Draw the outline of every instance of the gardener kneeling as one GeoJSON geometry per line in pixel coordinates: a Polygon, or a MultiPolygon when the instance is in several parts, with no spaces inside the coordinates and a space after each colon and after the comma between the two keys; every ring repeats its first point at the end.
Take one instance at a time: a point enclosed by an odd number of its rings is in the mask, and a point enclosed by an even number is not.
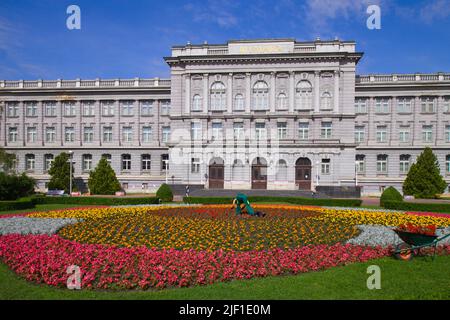
{"type": "Polygon", "coordinates": [[[258,211],[255,212],[251,206],[246,195],[239,193],[233,201],[233,207],[235,207],[236,215],[240,215],[246,213],[250,215],[251,216],[264,217],[265,215],[266,214],[258,211]]]}

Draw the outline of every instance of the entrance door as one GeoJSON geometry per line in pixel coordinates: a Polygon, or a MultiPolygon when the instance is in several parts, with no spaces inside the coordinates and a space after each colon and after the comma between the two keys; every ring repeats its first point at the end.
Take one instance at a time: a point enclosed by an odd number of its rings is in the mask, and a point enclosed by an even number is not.
{"type": "Polygon", "coordinates": [[[212,189],[223,189],[224,187],[224,164],[222,160],[216,159],[218,160],[214,159],[212,160],[209,166],[209,188],[212,189]]]}
{"type": "Polygon", "coordinates": [[[311,190],[311,161],[307,158],[299,158],[296,163],[295,172],[296,183],[298,186],[300,190],[311,190]]]}
{"type": "Polygon", "coordinates": [[[252,189],[267,189],[267,163],[264,158],[257,157],[253,162],[252,165],[252,189]]]}

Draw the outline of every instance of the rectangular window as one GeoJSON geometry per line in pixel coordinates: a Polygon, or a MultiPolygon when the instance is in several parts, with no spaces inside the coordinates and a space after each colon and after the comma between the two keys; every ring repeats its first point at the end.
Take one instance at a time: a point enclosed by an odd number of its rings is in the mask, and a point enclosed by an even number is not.
{"type": "Polygon", "coordinates": [[[445,140],[446,142],[450,142],[450,125],[446,125],[445,128],[445,140]]]}
{"type": "Polygon", "coordinates": [[[446,174],[450,174],[450,155],[447,155],[446,158],[446,174]]]}
{"type": "Polygon", "coordinates": [[[421,112],[424,113],[434,113],[435,111],[435,99],[432,97],[422,97],[421,100],[421,112]]]}
{"type": "Polygon", "coordinates": [[[356,143],[360,143],[364,142],[365,138],[365,127],[363,126],[355,126],[355,141],[356,143]]]}
{"type": "Polygon", "coordinates": [[[194,140],[200,140],[201,138],[201,123],[199,122],[192,122],[191,125],[191,139],[194,140]]]}
{"type": "Polygon", "coordinates": [[[84,142],[90,143],[93,142],[94,136],[94,128],[92,127],[84,127],[83,138],[84,138],[84,142]]]}
{"type": "Polygon", "coordinates": [[[126,126],[122,128],[122,141],[125,142],[132,142],[133,138],[133,131],[132,127],[128,126],[126,126]]]}
{"type": "Polygon", "coordinates": [[[133,116],[134,114],[134,101],[123,101],[121,102],[122,112],[122,116],[133,116]]]}
{"type": "Polygon", "coordinates": [[[321,173],[324,175],[329,175],[330,173],[330,159],[322,159],[321,166],[321,173]]]}
{"type": "Polygon", "coordinates": [[[152,138],[152,127],[150,126],[144,126],[142,129],[142,142],[147,143],[151,142],[152,138]]]}
{"type": "Polygon", "coordinates": [[[88,172],[92,170],[92,155],[88,154],[84,154],[82,160],[82,168],[84,172],[88,172]]]}
{"type": "Polygon", "coordinates": [[[399,141],[405,143],[410,141],[410,131],[409,127],[400,127],[399,134],[399,141]]]}
{"type": "Polygon", "coordinates": [[[199,173],[200,171],[200,158],[191,158],[191,173],[199,173]]]}
{"type": "Polygon", "coordinates": [[[376,136],[377,142],[378,142],[382,143],[387,141],[387,126],[377,126],[376,136]]]}
{"type": "Polygon", "coordinates": [[[432,142],[433,138],[433,126],[431,125],[423,125],[422,128],[422,138],[423,142],[432,142]]]}
{"type": "Polygon", "coordinates": [[[45,132],[45,140],[47,143],[51,143],[55,142],[56,138],[56,128],[54,127],[46,127],[45,132]]]}
{"type": "Polygon", "coordinates": [[[103,127],[103,142],[112,142],[113,138],[113,128],[110,126],[105,126],[107,127],[103,127]]]}
{"type": "Polygon", "coordinates": [[[35,156],[32,154],[27,154],[25,158],[25,169],[28,171],[34,171],[35,169],[35,156]]]}
{"type": "Polygon", "coordinates": [[[222,139],[223,135],[223,128],[222,123],[216,122],[214,123],[212,123],[212,139],[216,140],[221,139],[222,139]]]}
{"type": "Polygon", "coordinates": [[[398,113],[410,113],[412,109],[411,107],[412,105],[412,99],[410,98],[406,98],[398,98],[397,101],[397,109],[398,113]]]}
{"type": "Polygon", "coordinates": [[[233,124],[233,130],[234,138],[237,139],[243,139],[244,137],[244,123],[240,122],[236,122],[234,123],[233,124]]]}
{"type": "Polygon", "coordinates": [[[164,171],[168,170],[169,168],[169,155],[167,154],[162,154],[161,157],[161,170],[164,171]]]}
{"type": "Polygon", "coordinates": [[[161,115],[170,115],[171,107],[170,101],[161,101],[161,115]]]}
{"type": "Polygon", "coordinates": [[[256,123],[255,126],[255,138],[258,140],[265,139],[266,137],[266,130],[265,123],[256,123]]]}
{"type": "Polygon", "coordinates": [[[144,116],[149,116],[152,114],[153,106],[153,101],[149,100],[143,100],[145,101],[141,101],[141,115],[144,116]]]}
{"type": "Polygon", "coordinates": [[[26,102],[25,104],[26,112],[26,116],[29,117],[36,117],[38,115],[37,112],[37,103],[35,102],[26,102]]]}
{"type": "Polygon", "coordinates": [[[28,127],[27,130],[27,142],[32,143],[36,142],[37,140],[37,128],[35,127],[28,127]]]}
{"type": "Polygon", "coordinates": [[[378,155],[377,158],[377,173],[380,174],[386,174],[387,172],[387,164],[388,156],[386,155],[378,155]]]}
{"type": "Polygon", "coordinates": [[[299,123],[298,136],[300,140],[305,140],[309,139],[309,123],[301,122],[299,123]]]}
{"type": "Polygon", "coordinates": [[[47,172],[50,170],[52,163],[54,159],[54,156],[51,154],[46,154],[44,157],[44,171],[47,172]]]}
{"type": "Polygon", "coordinates": [[[65,133],[64,131],[65,137],[65,142],[74,142],[75,140],[75,131],[74,127],[65,127],[65,133]]]}
{"type": "Polygon", "coordinates": [[[409,170],[410,164],[410,155],[401,155],[399,159],[399,169],[401,174],[407,174],[409,170]]]}
{"type": "Polygon", "coordinates": [[[363,114],[367,113],[367,99],[363,98],[365,99],[356,99],[355,102],[355,113],[359,114],[363,114]]]}
{"type": "Polygon", "coordinates": [[[131,170],[131,155],[127,154],[123,154],[125,155],[122,155],[122,171],[127,171],[131,170]]]}
{"type": "Polygon", "coordinates": [[[389,113],[389,99],[387,98],[377,98],[375,101],[375,109],[376,113],[389,113]]]}
{"type": "Polygon", "coordinates": [[[115,107],[114,105],[114,101],[103,101],[101,102],[102,110],[102,115],[105,116],[113,116],[115,112],[114,111],[115,107]]]}
{"type": "Polygon", "coordinates": [[[64,117],[65,116],[67,117],[76,116],[76,107],[75,102],[71,102],[73,101],[69,102],[63,102],[64,117]]]}
{"type": "Polygon", "coordinates": [[[285,122],[278,122],[277,125],[277,135],[278,139],[286,139],[287,137],[287,123],[285,122]]]}
{"type": "Polygon", "coordinates": [[[53,101],[46,101],[48,102],[44,102],[44,106],[45,116],[49,117],[53,117],[57,115],[56,112],[57,107],[57,103],[53,101]]]}
{"type": "Polygon", "coordinates": [[[444,112],[450,112],[450,97],[443,97],[443,108],[444,112]]]}
{"type": "Polygon", "coordinates": [[[356,172],[359,174],[364,174],[365,172],[365,156],[363,155],[356,155],[356,172]]]}
{"type": "Polygon", "coordinates": [[[95,114],[95,102],[93,101],[84,101],[82,104],[83,116],[94,116],[95,114]]]}
{"type": "Polygon", "coordinates": [[[151,169],[151,155],[147,154],[143,154],[141,158],[142,164],[142,171],[150,171],[151,169]]]}
{"type": "Polygon", "coordinates": [[[169,141],[170,137],[171,130],[170,126],[163,126],[162,129],[162,141],[163,143],[167,143],[169,141]]]}
{"type": "Polygon", "coordinates": [[[11,142],[17,142],[18,138],[18,128],[16,127],[9,127],[8,130],[8,141],[11,142]]]}
{"type": "Polygon", "coordinates": [[[7,114],[8,117],[17,117],[19,114],[19,107],[17,102],[6,102],[7,114]]]}
{"type": "Polygon", "coordinates": [[[332,122],[322,122],[321,125],[321,138],[324,139],[330,139],[332,135],[332,122]]]}

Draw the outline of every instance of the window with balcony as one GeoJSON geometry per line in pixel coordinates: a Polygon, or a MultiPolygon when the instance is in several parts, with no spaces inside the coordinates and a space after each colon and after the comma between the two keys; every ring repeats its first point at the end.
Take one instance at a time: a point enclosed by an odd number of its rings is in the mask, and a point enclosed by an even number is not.
{"type": "Polygon", "coordinates": [[[296,109],[299,110],[311,110],[312,108],[312,86],[310,82],[306,80],[302,80],[297,84],[296,89],[296,109]]]}
{"type": "Polygon", "coordinates": [[[253,89],[253,109],[257,111],[261,111],[268,110],[269,108],[269,88],[266,82],[264,81],[258,81],[254,84],[253,89]]]}

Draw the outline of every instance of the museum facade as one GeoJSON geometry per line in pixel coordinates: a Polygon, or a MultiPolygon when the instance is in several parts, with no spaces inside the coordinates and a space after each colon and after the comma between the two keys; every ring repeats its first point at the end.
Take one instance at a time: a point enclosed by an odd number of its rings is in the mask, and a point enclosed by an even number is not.
{"type": "Polygon", "coordinates": [[[39,189],[44,190],[49,179],[48,171],[55,156],[62,152],[73,152],[75,176],[83,189],[92,169],[102,157],[107,158],[127,192],[153,192],[162,183],[220,189],[315,190],[317,186],[361,186],[363,194],[377,194],[390,185],[400,188],[409,168],[425,146],[431,146],[438,158],[442,175],[450,183],[450,73],[424,74],[357,75],[356,67],[363,54],[356,51],[355,42],[338,40],[326,41],[299,42],[292,39],[269,39],[231,41],[218,45],[209,44],[173,46],[171,56],[164,58],[170,68],[171,79],[149,79],[0,81],[0,101],[2,108],[0,127],[0,145],[8,152],[16,154],[16,171],[27,173],[37,179],[39,189]]]}

